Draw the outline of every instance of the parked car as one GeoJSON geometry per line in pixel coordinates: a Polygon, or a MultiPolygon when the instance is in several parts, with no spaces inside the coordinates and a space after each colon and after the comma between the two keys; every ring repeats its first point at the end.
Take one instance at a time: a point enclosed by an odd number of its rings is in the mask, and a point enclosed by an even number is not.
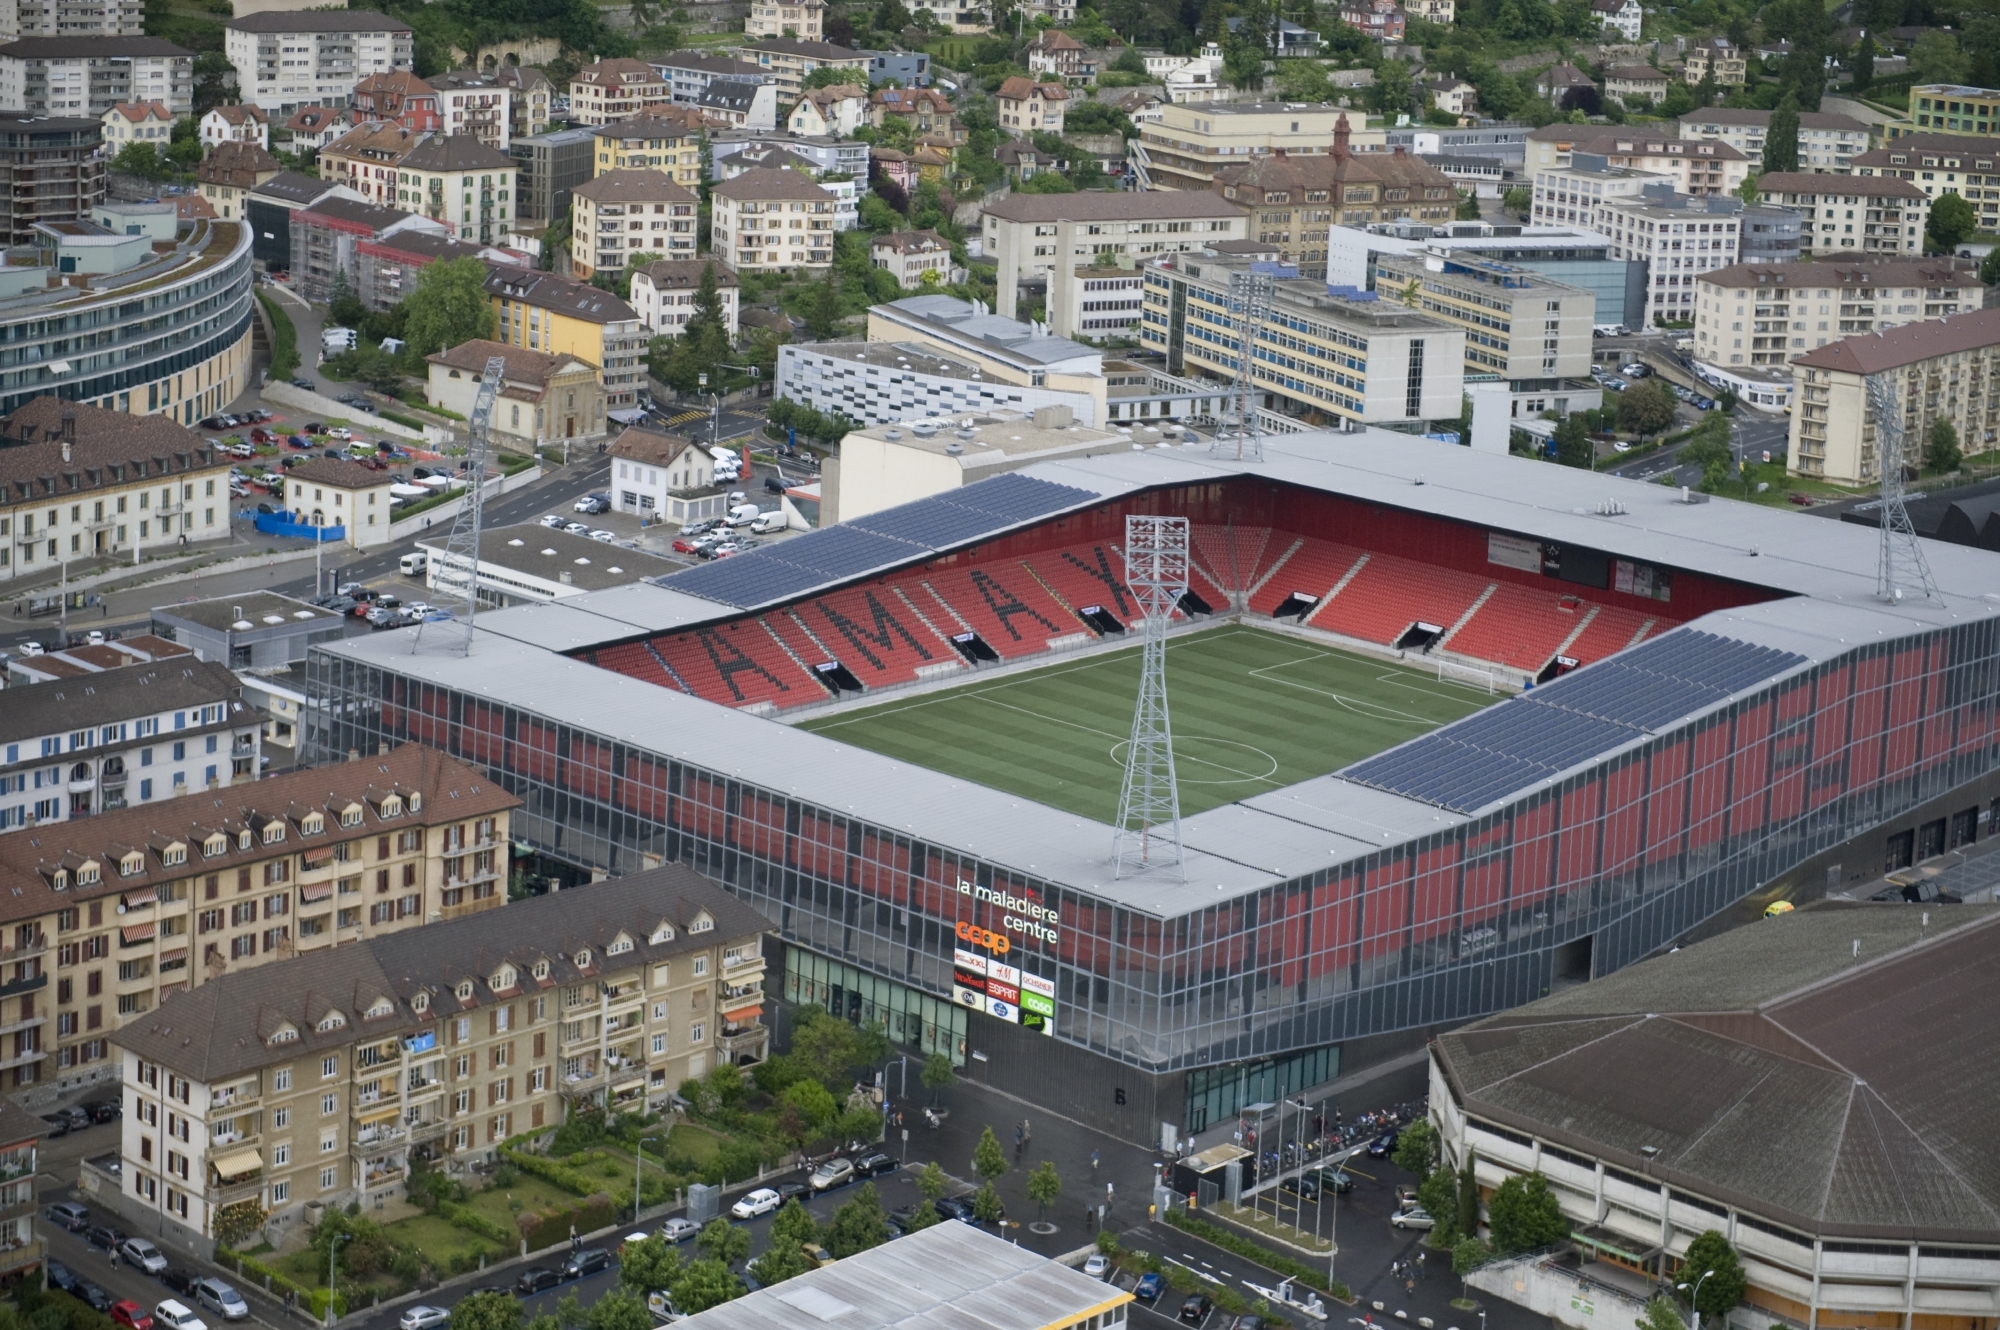
{"type": "Polygon", "coordinates": [[[691,1239],[699,1234],[701,1226],[684,1217],[676,1216],[668,1219],[663,1223],[659,1231],[660,1236],[673,1243],[680,1243],[691,1239]]]}
{"type": "Polygon", "coordinates": [[[1083,1272],[1086,1276],[1100,1280],[1106,1278],[1110,1267],[1109,1259],[1102,1251],[1091,1253],[1087,1259],[1083,1268],[1083,1272]]]}
{"type": "Polygon", "coordinates": [[[119,1245],[118,1252],[121,1257],[149,1275],[158,1275],[168,1268],[167,1258],[156,1246],[146,1239],[134,1237],[126,1240],[119,1245]]]}
{"type": "Polygon", "coordinates": [[[593,529],[588,533],[588,538],[599,543],[615,543],[617,539],[616,533],[600,529],[593,529]]]}
{"type": "Polygon", "coordinates": [[[1399,1139],[1399,1132],[1392,1130],[1382,1134],[1368,1145],[1368,1154],[1375,1158],[1386,1158],[1394,1153],[1399,1139]]]}
{"type": "Polygon", "coordinates": [[[135,1301],[122,1300],[115,1303],[110,1312],[110,1318],[114,1325],[123,1326],[131,1330],[153,1330],[154,1324],[153,1318],[135,1301]]]}
{"type": "Polygon", "coordinates": [[[1338,1168],[1321,1168],[1313,1171],[1314,1178],[1323,1189],[1330,1189],[1337,1195],[1351,1194],[1355,1186],[1353,1178],[1338,1168]]]}
{"type": "Polygon", "coordinates": [[[832,1264],[834,1260],[829,1251],[822,1244],[815,1242],[807,1242],[802,1244],[802,1252],[815,1268],[819,1268],[832,1264]]]}
{"type": "Polygon", "coordinates": [[[539,523],[545,527],[558,530],[562,529],[568,524],[567,519],[555,514],[549,514],[539,518],[539,523]]]}
{"type": "Polygon", "coordinates": [[[1418,1195],[1415,1187],[1406,1184],[1398,1186],[1395,1190],[1395,1211],[1401,1211],[1409,1209],[1418,1204],[1418,1195]]]}
{"type": "Polygon", "coordinates": [[[247,1319],[250,1313],[248,1305],[237,1291],[227,1283],[211,1276],[197,1281],[195,1287],[195,1296],[199,1305],[212,1311],[229,1321],[247,1319]]]}
{"type": "Polygon", "coordinates": [[[1156,1300],[1163,1292],[1165,1287],[1164,1278],[1160,1273],[1148,1273],[1141,1276],[1135,1285],[1133,1291],[1135,1298],[1144,1301],[1156,1300]]]}
{"type": "MultiPolygon", "coordinates": [[[[683,534],[672,542],[671,547],[676,553],[692,554],[697,551],[702,542],[702,537],[683,534]]],[[[544,525],[560,525],[560,519],[544,519],[544,525]]]]}
{"type": "Polygon", "coordinates": [[[1391,1220],[1392,1226],[1401,1229],[1429,1230],[1434,1226],[1435,1220],[1420,1206],[1415,1206],[1392,1215],[1391,1220]]]}
{"type": "Polygon", "coordinates": [[[573,521],[565,524],[562,529],[569,534],[587,537],[592,530],[582,523],[573,521]]]}
{"type": "Polygon", "coordinates": [[[1309,1176],[1300,1175],[1284,1178],[1279,1185],[1280,1192],[1288,1193],[1303,1201],[1318,1201],[1320,1194],[1320,1189],[1315,1179],[1309,1176]]]}
{"type": "Polygon", "coordinates": [[[589,494],[578,499],[573,506],[573,511],[583,514],[593,515],[609,511],[610,505],[606,497],[595,494],[589,494]]]}
{"type": "Polygon", "coordinates": [[[972,1224],[979,1222],[970,1199],[959,1197],[943,1197],[934,1202],[934,1207],[941,1218],[972,1224]]]}
{"type": "Polygon", "coordinates": [[[206,1323],[191,1309],[180,1301],[169,1299],[157,1304],[153,1314],[158,1330],[208,1330],[206,1323]]]}
{"type": "Polygon", "coordinates": [[[126,1240],[126,1235],[116,1228],[106,1225],[98,1225],[87,1229],[84,1234],[85,1241],[89,1245],[109,1252],[118,1249],[126,1240]]]}
{"type": "Polygon", "coordinates": [[[107,1291],[97,1284],[87,1281],[80,1281],[73,1295],[97,1311],[108,1315],[117,1300],[107,1291]]]}
{"type": "Polygon", "coordinates": [[[1184,1300],[1179,1313],[1179,1320],[1185,1324],[1196,1325],[1202,1324],[1213,1310],[1212,1300],[1205,1294],[1192,1294],[1184,1300]]]}
{"type": "Polygon", "coordinates": [[[809,1196],[809,1190],[805,1183],[798,1181],[785,1181],[774,1184],[774,1189],[779,1195],[781,1204],[796,1198],[804,1198],[809,1196]]]}
{"type": "Polygon", "coordinates": [[[252,423],[262,423],[273,419],[273,413],[267,409],[259,408],[253,408],[243,415],[242,420],[252,423]]]}
{"type": "Polygon", "coordinates": [[[72,1131],[82,1130],[94,1124],[92,1114],[83,1106],[70,1106],[57,1110],[57,1116],[66,1119],[72,1131]]]}
{"type": "Polygon", "coordinates": [[[606,1270],[610,1263],[610,1254],[605,1248],[586,1248],[577,1252],[565,1261],[561,1272],[564,1279],[572,1279],[606,1270]]]}
{"type": "Polygon", "coordinates": [[[46,1264],[47,1281],[49,1286],[73,1294],[81,1282],[78,1276],[60,1261],[51,1259],[46,1264]]]}
{"type": "Polygon", "coordinates": [[[906,1235],[912,1231],[916,1216],[919,1212],[919,1206],[913,1205],[890,1211],[886,1216],[887,1222],[897,1233],[906,1235]]]}
{"type": "Polygon", "coordinates": [[[90,1213],[86,1207],[76,1202],[57,1202],[48,1206],[45,1212],[49,1221],[66,1230],[73,1232],[81,1231],[90,1226],[90,1213]]]}
{"type": "Polygon", "coordinates": [[[776,1210],[780,1204],[777,1193],[769,1188],[760,1188],[749,1193],[737,1201],[731,1208],[731,1215],[738,1219],[750,1219],[776,1210]]]}
{"type": "Polygon", "coordinates": [[[447,1309],[425,1305],[418,1305],[407,1310],[399,1319],[400,1330],[431,1330],[435,1327],[449,1323],[450,1313],[447,1309]]]}
{"type": "Polygon", "coordinates": [[[557,1286],[561,1281],[561,1276],[556,1270],[545,1267],[530,1267],[519,1275],[515,1282],[514,1290],[517,1295],[526,1296],[535,1294],[557,1286]]]}
{"type": "Polygon", "coordinates": [[[317,391],[317,386],[313,381],[300,377],[295,377],[290,382],[292,386],[308,391],[317,391]]]}
{"type": "Polygon", "coordinates": [[[823,1192],[850,1182],[856,1177],[856,1170],[852,1161],[840,1158],[827,1161],[819,1166],[807,1181],[813,1192],[823,1192]]]}
{"type": "Polygon", "coordinates": [[[859,1177],[872,1177],[895,1171],[899,1166],[896,1160],[887,1154],[879,1151],[870,1153],[854,1161],[854,1170],[859,1177]]]}
{"type": "MultiPolygon", "coordinates": [[[[159,1282],[172,1292],[192,1297],[193,1289],[199,1278],[194,1272],[178,1267],[170,1267],[157,1276],[159,1282]]],[[[160,1319],[160,1308],[155,1308],[156,1319],[160,1319]]]]}

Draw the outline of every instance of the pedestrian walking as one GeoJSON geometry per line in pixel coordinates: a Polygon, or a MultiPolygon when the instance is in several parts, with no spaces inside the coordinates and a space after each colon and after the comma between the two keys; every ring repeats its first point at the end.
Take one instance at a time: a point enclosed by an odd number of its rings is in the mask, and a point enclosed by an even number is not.
{"type": "Polygon", "coordinates": [[[1098,1150],[1093,1150],[1091,1154],[1091,1167],[1094,1175],[1098,1169],[1100,1160],[1098,1150]]]}
{"type": "Polygon", "coordinates": [[[1425,1263],[1426,1255],[1424,1251],[1420,1249],[1416,1260],[1418,1277],[1423,1277],[1425,1270],[1425,1263]]]}
{"type": "Polygon", "coordinates": [[[1406,1275],[1405,1284],[1406,1296],[1413,1296],[1415,1288],[1415,1277],[1406,1275]]]}

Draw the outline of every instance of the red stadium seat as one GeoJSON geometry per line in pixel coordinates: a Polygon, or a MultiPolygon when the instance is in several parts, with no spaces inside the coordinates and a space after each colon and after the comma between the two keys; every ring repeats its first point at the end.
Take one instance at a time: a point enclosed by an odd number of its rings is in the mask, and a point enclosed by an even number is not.
{"type": "Polygon", "coordinates": [[[943,607],[933,611],[926,601],[926,587],[932,598],[942,601],[959,619],[1006,660],[1044,652],[1050,639],[1083,631],[1081,623],[1050,596],[1045,588],[1018,562],[1002,560],[989,565],[927,573],[920,584],[905,589],[942,630],[950,616],[943,607]]]}
{"type": "Polygon", "coordinates": [[[1678,620],[1646,615],[1642,612],[1618,607],[1600,606],[1598,614],[1578,637],[1563,653],[1585,664],[1602,659],[1637,643],[1644,638],[1656,635],[1677,626],[1678,620]]]}
{"type": "Polygon", "coordinates": [[[1340,593],[1324,603],[1305,620],[1310,626],[1390,646],[1415,622],[1428,622],[1448,629],[1475,603],[1489,584],[1487,579],[1388,555],[1374,554],[1340,593]]]}
{"type": "Polygon", "coordinates": [[[1221,589],[1238,595],[1255,584],[1267,563],[1279,557],[1292,542],[1293,536],[1285,533],[1274,534],[1269,527],[1226,526],[1217,524],[1191,524],[1190,537],[1192,560],[1198,570],[1221,589]]]}
{"type": "Polygon", "coordinates": [[[1130,589],[1123,583],[1124,559],[1109,543],[1077,546],[1035,554],[1024,561],[1073,611],[1080,612],[1089,606],[1100,606],[1121,623],[1128,625],[1140,619],[1140,606],[1130,589]]]}
{"type": "Polygon", "coordinates": [[[1493,593],[1458,631],[1439,645],[1442,650],[1524,670],[1539,670],[1579,627],[1593,606],[1574,593],[1498,582],[1493,593]]]}
{"type": "Polygon", "coordinates": [[[599,667],[655,684],[677,688],[681,687],[648,649],[646,643],[625,643],[600,649],[595,653],[594,662],[599,667]]]}
{"type": "Polygon", "coordinates": [[[705,627],[656,639],[652,644],[666,663],[700,697],[723,705],[740,706],[766,702],[782,708],[825,700],[828,693],[785,652],[758,621],[750,620],[717,627],[705,627]]]}
{"type": "MultiPolygon", "coordinates": [[[[1363,551],[1337,543],[1307,538],[1301,547],[1284,562],[1277,572],[1251,599],[1249,609],[1254,613],[1271,614],[1295,592],[1320,601],[1344,577],[1362,555],[1363,551]]],[[[1288,548],[1295,538],[1282,536],[1288,548]]]]}
{"type": "Polygon", "coordinates": [[[888,584],[876,584],[848,589],[801,603],[794,610],[842,664],[863,683],[877,686],[912,681],[921,666],[960,659],[957,650],[924,623],[888,584]]]}

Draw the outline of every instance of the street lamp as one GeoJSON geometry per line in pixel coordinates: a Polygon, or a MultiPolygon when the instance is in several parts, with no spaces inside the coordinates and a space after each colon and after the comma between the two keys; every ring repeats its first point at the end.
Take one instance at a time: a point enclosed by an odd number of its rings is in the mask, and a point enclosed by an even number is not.
{"type": "Polygon", "coordinates": [[[329,1245],[329,1269],[328,1284],[329,1296],[326,1313],[326,1326],[332,1327],[337,1319],[335,1270],[337,1253],[342,1242],[350,1240],[353,1235],[349,1233],[335,1234],[329,1245]]]}
{"type": "Polygon", "coordinates": [[[1689,1292],[1691,1308],[1693,1330],[1700,1330],[1700,1314],[1697,1300],[1700,1286],[1709,1277],[1716,1272],[1712,1269],[1705,1272],[1695,1281],[1691,1288],[1688,1283],[1683,1282],[1676,1285],[1678,1289],[1689,1292]]]}
{"type": "Polygon", "coordinates": [[[642,1137],[635,1147],[634,1223],[638,1224],[641,1205],[641,1172],[643,1157],[643,1145],[648,1142],[657,1143],[662,1139],[658,1137],[642,1137]]]}

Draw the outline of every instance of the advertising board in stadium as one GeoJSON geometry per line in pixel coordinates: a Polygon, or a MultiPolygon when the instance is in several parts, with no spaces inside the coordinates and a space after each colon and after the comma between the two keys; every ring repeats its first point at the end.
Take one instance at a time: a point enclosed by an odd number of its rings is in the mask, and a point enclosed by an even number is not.
{"type": "Polygon", "coordinates": [[[1053,1036],[1055,1008],[1053,981],[1021,970],[1001,960],[958,947],[954,951],[953,1001],[996,1018],[1053,1036]]]}

